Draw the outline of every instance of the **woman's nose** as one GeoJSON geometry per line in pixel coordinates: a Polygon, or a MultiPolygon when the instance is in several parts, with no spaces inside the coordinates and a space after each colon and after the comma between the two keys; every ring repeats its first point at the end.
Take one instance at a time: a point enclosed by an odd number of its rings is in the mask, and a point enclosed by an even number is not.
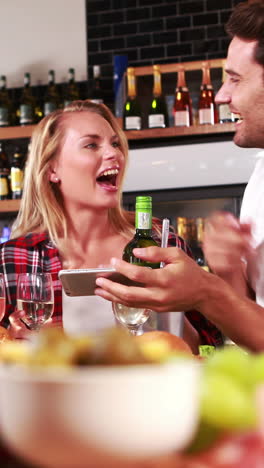
{"type": "Polygon", "coordinates": [[[112,145],[107,145],[104,152],[104,157],[107,159],[117,159],[118,149],[112,145]]]}

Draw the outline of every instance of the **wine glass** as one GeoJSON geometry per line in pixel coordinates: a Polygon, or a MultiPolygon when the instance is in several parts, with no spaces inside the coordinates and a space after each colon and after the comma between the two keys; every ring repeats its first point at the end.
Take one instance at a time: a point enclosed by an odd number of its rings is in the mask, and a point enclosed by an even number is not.
{"type": "Polygon", "coordinates": [[[24,310],[25,316],[21,319],[30,330],[39,330],[44,323],[52,316],[54,305],[54,294],[51,274],[47,273],[26,273],[18,275],[17,294],[17,310],[24,310]]]}
{"type": "Polygon", "coordinates": [[[4,280],[4,276],[1,272],[0,275],[0,322],[3,318],[5,313],[6,300],[5,285],[4,280]]]}
{"type": "Polygon", "coordinates": [[[119,323],[126,327],[131,334],[136,335],[138,334],[139,330],[144,323],[149,319],[150,314],[151,310],[144,308],[135,308],[126,306],[120,303],[112,302],[112,309],[115,317],[119,323]]]}

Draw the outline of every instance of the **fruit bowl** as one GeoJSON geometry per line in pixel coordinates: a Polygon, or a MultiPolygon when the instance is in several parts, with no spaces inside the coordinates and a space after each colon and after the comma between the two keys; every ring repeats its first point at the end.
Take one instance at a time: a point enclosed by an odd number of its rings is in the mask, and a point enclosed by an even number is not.
{"type": "Polygon", "coordinates": [[[191,358],[183,357],[177,360],[162,364],[149,364],[125,366],[95,366],[65,369],[59,368],[34,369],[1,365],[0,370],[0,433],[4,441],[12,451],[23,459],[38,466],[50,468],[103,468],[111,466],[117,468],[130,468],[135,461],[170,453],[184,448],[191,440],[197,427],[199,416],[200,363],[191,358]]]}

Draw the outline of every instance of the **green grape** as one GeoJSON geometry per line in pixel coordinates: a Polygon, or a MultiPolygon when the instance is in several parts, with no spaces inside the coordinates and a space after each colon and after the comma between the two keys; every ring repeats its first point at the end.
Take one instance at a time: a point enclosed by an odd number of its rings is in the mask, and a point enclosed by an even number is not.
{"type": "Polygon", "coordinates": [[[264,383],[264,353],[260,353],[260,354],[255,356],[252,360],[251,371],[251,377],[252,383],[255,387],[256,386],[261,383],[264,383]]]}
{"type": "Polygon", "coordinates": [[[197,431],[194,438],[190,444],[185,451],[189,454],[194,454],[206,450],[212,446],[218,439],[222,432],[222,430],[218,428],[213,427],[201,420],[197,431]]]}
{"type": "Polygon", "coordinates": [[[242,387],[234,380],[230,377],[220,373],[205,373],[204,376],[202,386],[201,411],[201,421],[213,426],[213,427],[232,430],[252,428],[256,426],[257,419],[255,403],[254,404],[253,396],[242,387]]]}
{"type": "Polygon", "coordinates": [[[205,364],[205,369],[207,373],[211,373],[211,372],[228,376],[235,382],[243,386],[243,388],[251,390],[253,385],[251,375],[251,368],[253,359],[251,355],[247,354],[242,350],[238,348],[234,347],[235,348],[226,348],[222,350],[216,352],[211,356],[208,359],[205,364]]]}

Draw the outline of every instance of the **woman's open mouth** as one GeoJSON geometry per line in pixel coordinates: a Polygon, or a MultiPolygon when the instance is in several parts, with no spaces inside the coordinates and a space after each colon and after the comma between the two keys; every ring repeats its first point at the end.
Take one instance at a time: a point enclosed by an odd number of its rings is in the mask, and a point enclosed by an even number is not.
{"type": "Polygon", "coordinates": [[[103,172],[98,176],[96,180],[99,185],[105,189],[109,190],[110,191],[116,191],[117,189],[117,177],[119,173],[119,168],[111,168],[113,169],[108,169],[103,172]]]}

